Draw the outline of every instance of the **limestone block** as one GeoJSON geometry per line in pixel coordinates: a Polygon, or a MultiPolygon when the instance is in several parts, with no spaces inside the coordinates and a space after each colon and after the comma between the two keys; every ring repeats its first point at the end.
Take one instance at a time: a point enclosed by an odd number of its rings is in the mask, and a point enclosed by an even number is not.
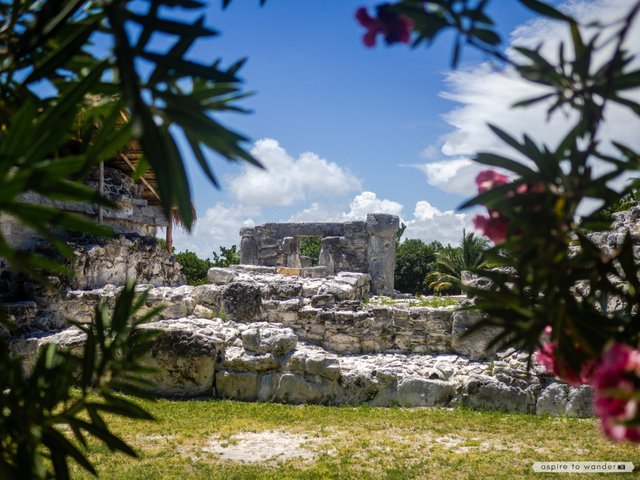
{"type": "Polygon", "coordinates": [[[298,320],[298,314],[300,307],[300,303],[298,299],[293,299],[289,300],[286,300],[278,303],[277,307],[276,316],[277,321],[281,323],[287,324],[292,323],[298,320]]]}
{"type": "Polygon", "coordinates": [[[311,297],[317,294],[319,289],[323,284],[324,282],[320,280],[309,280],[303,282],[301,293],[302,297],[311,297]]]}
{"type": "Polygon", "coordinates": [[[216,317],[216,312],[208,308],[201,305],[196,305],[192,313],[193,317],[199,318],[212,319],[216,317]]]}
{"type": "MultiPolygon", "coordinates": [[[[321,265],[319,266],[304,266],[301,270],[300,276],[304,278],[322,278],[327,277],[329,273],[326,267],[321,265]]],[[[303,258],[309,258],[307,257],[300,257],[303,258]]]]}
{"type": "Polygon", "coordinates": [[[169,298],[160,304],[164,307],[163,308],[159,315],[161,319],[177,319],[186,317],[192,314],[196,306],[196,303],[194,299],[190,297],[186,297],[178,299],[169,298]]]}
{"type": "Polygon", "coordinates": [[[311,305],[314,307],[328,307],[336,304],[336,299],[334,295],[328,294],[323,294],[319,295],[315,295],[311,297],[311,305]]]}
{"type": "Polygon", "coordinates": [[[397,395],[396,399],[398,404],[403,407],[430,406],[444,406],[448,404],[455,391],[455,383],[441,380],[422,378],[405,378],[399,381],[397,388],[397,395]]]}
{"type": "Polygon", "coordinates": [[[488,350],[488,345],[496,336],[501,330],[497,328],[486,327],[469,335],[465,335],[470,328],[483,318],[484,314],[478,311],[455,311],[452,316],[452,331],[451,346],[454,352],[467,356],[472,359],[484,359],[494,356],[498,348],[498,346],[488,350]]]}
{"type": "Polygon", "coordinates": [[[274,401],[274,394],[280,379],[280,374],[267,373],[258,376],[258,385],[257,400],[261,402],[270,402],[274,401]]]}
{"type": "Polygon", "coordinates": [[[272,279],[266,286],[265,291],[265,296],[272,299],[282,299],[280,300],[297,299],[300,297],[302,289],[302,283],[299,279],[277,277],[272,279]]]}
{"type": "Polygon", "coordinates": [[[592,388],[586,384],[579,387],[569,387],[569,392],[567,396],[567,404],[566,415],[572,417],[579,417],[583,418],[590,417],[594,415],[593,405],[594,401],[594,396],[592,388]]]}
{"type": "Polygon", "coordinates": [[[188,397],[211,394],[214,382],[214,375],[216,359],[224,344],[224,335],[221,330],[221,322],[213,320],[184,318],[177,320],[164,320],[142,325],[141,328],[158,332],[145,363],[158,369],[157,373],[149,377],[152,383],[148,390],[153,393],[164,396],[173,396],[188,397]]]}
{"type": "Polygon", "coordinates": [[[222,295],[223,287],[206,284],[194,287],[191,293],[191,297],[195,300],[197,304],[207,307],[216,312],[222,307],[222,295]]]}
{"type": "Polygon", "coordinates": [[[337,282],[327,281],[322,285],[318,291],[318,295],[332,295],[338,300],[349,300],[355,298],[354,292],[354,288],[349,285],[337,282]]]}
{"type": "Polygon", "coordinates": [[[565,415],[567,408],[567,396],[569,388],[568,385],[554,382],[549,385],[542,391],[537,400],[536,405],[536,414],[545,414],[554,416],[565,415]]]}
{"type": "Polygon", "coordinates": [[[315,353],[308,356],[304,366],[305,372],[314,375],[318,375],[333,380],[337,379],[340,375],[340,364],[337,356],[333,356],[320,353],[315,353]]]}
{"type": "Polygon", "coordinates": [[[237,281],[228,284],[224,289],[222,295],[222,305],[225,312],[230,319],[237,321],[255,321],[259,316],[261,300],[262,300],[261,293],[259,286],[253,283],[242,281],[237,281]]]}
{"type": "Polygon", "coordinates": [[[463,405],[484,410],[495,410],[509,412],[533,413],[535,409],[535,403],[532,394],[517,387],[509,386],[485,375],[475,375],[466,379],[463,386],[463,395],[461,399],[463,405]]]}
{"type": "Polygon", "coordinates": [[[238,274],[234,271],[226,268],[213,267],[208,270],[207,277],[209,281],[213,284],[220,285],[225,285],[235,280],[238,274]]]}
{"type": "Polygon", "coordinates": [[[300,276],[301,274],[302,269],[301,268],[281,267],[276,267],[276,273],[281,275],[292,276],[300,276]]]}
{"type": "Polygon", "coordinates": [[[227,347],[224,353],[223,367],[228,370],[243,371],[259,372],[277,369],[279,364],[272,353],[257,354],[245,351],[243,347],[227,347]]]}
{"type": "Polygon", "coordinates": [[[360,339],[354,336],[342,333],[338,333],[340,334],[326,335],[324,345],[329,349],[341,353],[355,353],[360,351],[360,339]]]}
{"type": "Polygon", "coordinates": [[[453,375],[455,371],[455,367],[450,361],[442,360],[437,360],[434,364],[434,368],[442,374],[441,378],[445,379],[449,379],[453,375]]]}
{"type": "Polygon", "coordinates": [[[367,271],[371,277],[371,291],[376,294],[381,295],[393,295],[395,260],[395,235],[399,226],[399,219],[397,216],[385,214],[369,214],[366,221],[369,237],[367,247],[367,256],[368,262],[367,271]]]}
{"type": "Polygon", "coordinates": [[[328,382],[315,383],[308,381],[303,377],[292,373],[286,373],[281,375],[275,393],[275,399],[282,402],[295,404],[310,403],[327,403],[331,400],[332,384],[328,382]]]}
{"type": "Polygon", "coordinates": [[[257,328],[250,328],[242,332],[241,336],[243,345],[246,350],[259,354],[266,353],[272,353],[275,355],[284,355],[294,350],[297,344],[298,338],[290,328],[259,327],[257,328]]]}
{"type": "Polygon", "coordinates": [[[256,373],[246,372],[222,371],[216,373],[215,384],[215,394],[217,398],[224,399],[230,399],[242,401],[255,401],[258,397],[258,377],[256,373]]]}

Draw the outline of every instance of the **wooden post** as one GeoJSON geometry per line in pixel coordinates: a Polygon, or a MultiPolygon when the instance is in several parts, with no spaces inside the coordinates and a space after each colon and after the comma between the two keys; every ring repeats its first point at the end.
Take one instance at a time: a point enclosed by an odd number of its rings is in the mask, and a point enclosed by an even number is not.
{"type": "MultiPolygon", "coordinates": [[[[99,165],[99,192],[101,196],[104,196],[104,163],[102,160],[99,165]]],[[[99,204],[98,209],[98,223],[103,225],[104,219],[104,215],[103,206],[99,204]]]]}
{"type": "Polygon", "coordinates": [[[173,209],[171,209],[167,220],[166,235],[165,240],[167,251],[171,256],[173,248],[172,242],[173,243],[172,235],[173,219],[173,209]]]}

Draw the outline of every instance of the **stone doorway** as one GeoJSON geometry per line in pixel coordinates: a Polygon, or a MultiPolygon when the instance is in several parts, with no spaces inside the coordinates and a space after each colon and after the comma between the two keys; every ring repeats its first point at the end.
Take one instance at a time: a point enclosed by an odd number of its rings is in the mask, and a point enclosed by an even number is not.
{"type": "Polygon", "coordinates": [[[300,261],[300,265],[302,268],[318,266],[320,261],[320,255],[322,247],[322,236],[301,236],[297,238],[297,244],[300,261]]]}

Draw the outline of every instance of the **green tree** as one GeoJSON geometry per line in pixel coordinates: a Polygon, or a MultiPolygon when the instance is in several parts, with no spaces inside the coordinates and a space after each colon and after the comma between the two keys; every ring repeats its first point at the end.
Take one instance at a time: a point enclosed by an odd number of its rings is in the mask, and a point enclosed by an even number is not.
{"type": "Polygon", "coordinates": [[[313,260],[313,265],[317,265],[319,260],[320,254],[322,247],[322,237],[304,236],[299,238],[300,251],[300,255],[309,257],[313,260]]]}
{"type": "Polygon", "coordinates": [[[220,246],[220,254],[213,252],[213,259],[211,262],[211,266],[220,267],[228,267],[232,265],[236,265],[240,263],[240,258],[239,253],[235,244],[229,247],[220,246]]]}
{"type": "Polygon", "coordinates": [[[429,287],[439,294],[449,292],[462,293],[462,289],[461,276],[463,271],[475,272],[484,266],[484,255],[489,245],[488,240],[473,233],[467,233],[463,229],[463,237],[458,247],[452,247],[448,246],[435,254],[435,264],[432,272],[427,275],[426,279],[429,283],[429,287]]]}
{"type": "Polygon", "coordinates": [[[208,283],[207,276],[208,270],[215,265],[208,259],[202,259],[198,257],[196,253],[187,250],[184,252],[180,252],[173,255],[174,259],[181,265],[181,272],[184,274],[189,285],[199,285],[208,283]]]}
{"type": "Polygon", "coordinates": [[[442,249],[442,244],[436,241],[426,244],[422,241],[418,239],[406,239],[402,242],[397,244],[396,251],[396,262],[394,276],[394,284],[396,289],[405,293],[421,294],[428,293],[429,288],[425,280],[425,278],[433,268],[436,258],[436,253],[442,249]]]}

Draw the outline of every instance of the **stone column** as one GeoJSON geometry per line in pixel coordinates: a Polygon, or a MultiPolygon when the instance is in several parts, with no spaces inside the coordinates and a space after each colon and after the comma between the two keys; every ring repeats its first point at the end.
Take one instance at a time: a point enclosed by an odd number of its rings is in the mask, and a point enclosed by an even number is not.
{"type": "Polygon", "coordinates": [[[257,252],[257,245],[254,236],[255,231],[254,228],[245,227],[240,229],[241,242],[240,243],[240,264],[245,265],[258,265],[257,252]]]}
{"type": "Polygon", "coordinates": [[[368,272],[372,279],[372,293],[380,295],[392,295],[394,290],[395,250],[395,235],[399,227],[399,219],[396,215],[382,214],[368,214],[366,220],[368,239],[367,249],[368,267],[368,272]]]}

